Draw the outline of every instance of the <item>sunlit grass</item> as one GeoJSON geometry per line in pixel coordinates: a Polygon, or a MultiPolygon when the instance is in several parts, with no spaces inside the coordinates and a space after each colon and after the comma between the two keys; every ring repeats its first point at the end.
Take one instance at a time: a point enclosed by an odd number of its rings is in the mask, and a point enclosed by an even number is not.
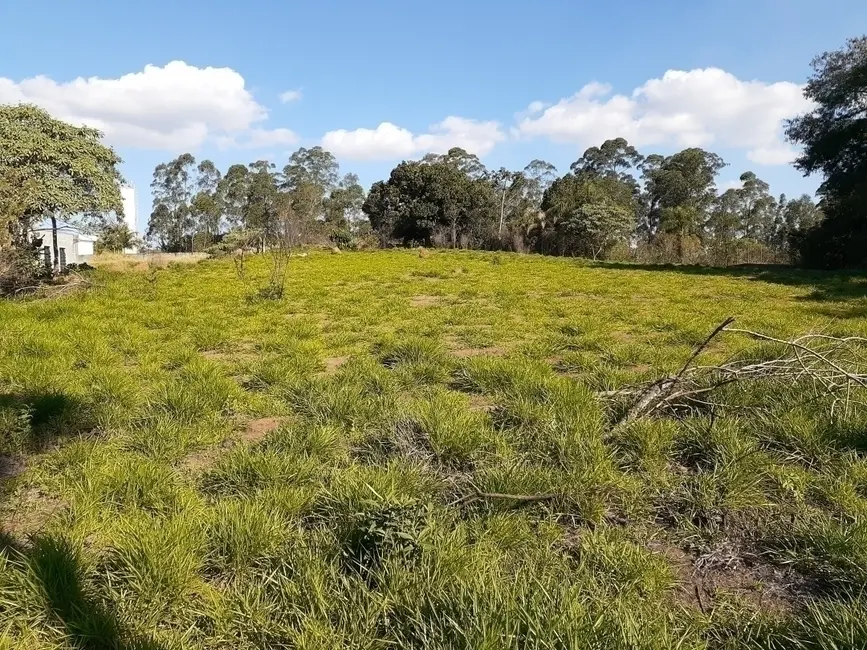
{"type": "MultiPolygon", "coordinates": [[[[735,315],[741,326],[780,337],[815,330],[867,335],[867,291],[860,278],[781,271],[630,267],[499,253],[394,251],[294,257],[283,300],[254,300],[227,260],[182,264],[105,258],[91,288],[58,300],[0,302],[0,457],[25,463],[25,471],[0,481],[0,649],[120,648],[167,649],[328,648],[864,648],[867,528],[867,415],[854,409],[831,416],[828,402],[806,400],[797,388],[763,384],[731,389],[726,398],[748,409],[633,422],[611,432],[614,410],[595,394],[676,372],[692,349],[725,317],[735,315]],[[693,595],[702,562],[720,582],[698,602],[693,595]],[[551,497],[525,503],[478,493],[551,497]],[[742,589],[733,576],[756,583],[742,589]]],[[[762,350],[744,338],[725,335],[707,349],[707,361],[762,350]]],[[[265,260],[251,260],[252,285],[267,276],[265,260]]]]}

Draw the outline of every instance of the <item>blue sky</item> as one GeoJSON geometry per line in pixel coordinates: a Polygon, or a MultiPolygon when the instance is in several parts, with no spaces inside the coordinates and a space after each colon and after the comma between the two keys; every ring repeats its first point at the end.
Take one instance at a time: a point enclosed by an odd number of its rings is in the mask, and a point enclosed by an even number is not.
{"type": "Polygon", "coordinates": [[[771,183],[773,193],[813,192],[819,179],[804,179],[785,162],[792,153],[779,137],[780,120],[806,107],[797,87],[805,81],[811,57],[867,30],[867,2],[832,0],[823,4],[798,0],[624,2],[443,0],[433,3],[384,1],[248,2],[151,0],[146,2],[32,0],[4,3],[0,10],[0,102],[33,100],[63,118],[91,123],[103,129],[124,158],[124,173],[138,188],[139,228],[144,228],[150,208],[149,182],[154,165],[189,150],[198,158],[211,158],[221,167],[266,157],[281,166],[294,148],[325,143],[337,153],[343,171],[356,171],[366,185],[385,176],[400,159],[420,157],[426,150],[458,145],[477,151],[489,167],[523,168],[533,157],[547,159],[563,171],[588,146],[622,134],[644,153],[668,153],[695,144],[719,152],[730,164],[721,175],[722,186],[749,169],[771,183]],[[294,101],[282,102],[280,96],[294,91],[294,101]]]}

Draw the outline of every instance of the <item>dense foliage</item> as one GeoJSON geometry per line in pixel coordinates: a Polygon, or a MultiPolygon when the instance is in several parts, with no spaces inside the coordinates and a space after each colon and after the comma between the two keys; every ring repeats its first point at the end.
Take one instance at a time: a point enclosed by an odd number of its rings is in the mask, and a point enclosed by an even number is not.
{"type": "Polygon", "coordinates": [[[255,241],[260,249],[277,238],[292,245],[325,239],[343,242],[351,240],[350,229],[359,212],[364,193],[354,173],[339,177],[339,166],[332,154],[319,147],[297,150],[280,173],[269,161],[257,161],[246,165],[236,164],[229,167],[224,176],[209,159],[198,164],[189,152],[156,167],[151,185],[154,199],[147,236],[164,251],[204,250],[217,243],[226,232],[242,231],[249,241],[255,241]]]}
{"type": "Polygon", "coordinates": [[[95,129],[74,125],[52,118],[45,110],[31,105],[0,105],[0,292],[7,292],[32,283],[40,269],[35,259],[38,242],[31,241],[30,231],[35,222],[50,218],[53,228],[52,245],[56,271],[59,259],[56,232],[59,218],[92,217],[99,223],[116,220],[122,209],[118,166],[121,161],[115,152],[101,142],[101,133],[95,129]]]}
{"type": "Polygon", "coordinates": [[[803,152],[794,164],[807,174],[820,173],[825,178],[817,193],[822,197],[821,206],[827,218],[819,224],[808,224],[805,232],[799,233],[797,241],[801,259],[806,265],[821,267],[864,266],[867,262],[867,100],[867,36],[851,40],[840,50],[824,53],[812,62],[813,74],[805,87],[805,96],[817,103],[814,110],[791,121],[787,130],[788,139],[804,146],[803,152]]]}

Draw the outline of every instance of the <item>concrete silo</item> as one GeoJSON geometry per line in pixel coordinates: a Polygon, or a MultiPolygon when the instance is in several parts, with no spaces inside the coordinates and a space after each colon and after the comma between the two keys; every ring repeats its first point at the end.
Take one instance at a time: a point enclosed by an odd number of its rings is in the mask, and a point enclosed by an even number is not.
{"type": "MultiPolygon", "coordinates": [[[[121,194],[124,212],[124,221],[138,240],[139,236],[137,225],[137,216],[135,194],[135,189],[133,185],[121,186],[121,194]]],[[[138,252],[136,247],[125,249],[123,253],[128,253],[133,254],[138,252]]]]}

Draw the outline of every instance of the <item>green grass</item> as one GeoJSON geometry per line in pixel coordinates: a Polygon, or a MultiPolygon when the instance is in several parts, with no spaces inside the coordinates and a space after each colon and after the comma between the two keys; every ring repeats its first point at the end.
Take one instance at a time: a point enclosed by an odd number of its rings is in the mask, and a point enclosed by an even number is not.
{"type": "MultiPolygon", "coordinates": [[[[861,277],[769,269],[650,268],[497,253],[393,251],[293,257],[283,300],[252,299],[226,259],[160,269],[152,273],[96,271],[92,290],[55,300],[0,302],[0,458],[24,459],[27,471],[0,481],[0,649],[470,648],[859,648],[867,646],[867,414],[856,409],[831,415],[828,401],[807,401],[799,387],[760,384],[727,393],[728,401],[749,409],[640,420],[611,431],[612,410],[596,393],[671,374],[718,323],[734,314],[742,327],[784,337],[810,331],[867,336],[867,283],[861,277]],[[472,497],[476,492],[554,496],[537,502],[472,497]]],[[[707,349],[707,360],[774,351],[728,333],[707,349]]],[[[250,272],[265,278],[266,260],[253,259],[250,272]]]]}

